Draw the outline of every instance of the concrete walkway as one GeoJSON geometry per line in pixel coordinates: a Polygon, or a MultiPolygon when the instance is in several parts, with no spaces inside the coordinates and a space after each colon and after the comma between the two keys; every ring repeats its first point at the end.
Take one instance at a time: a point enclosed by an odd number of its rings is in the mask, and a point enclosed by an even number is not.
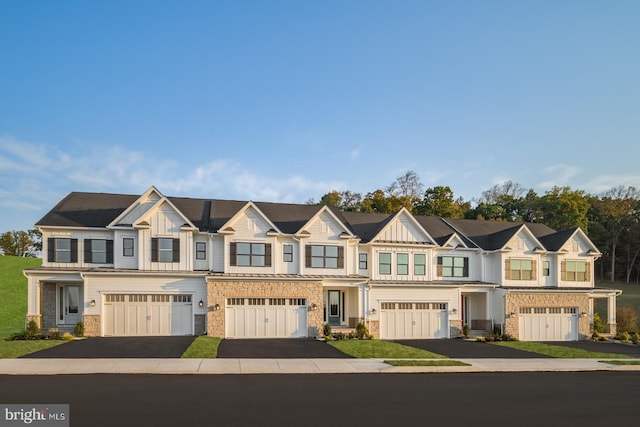
{"type": "Polygon", "coordinates": [[[380,359],[156,359],[139,359],[0,359],[0,375],[48,375],[71,374],[314,374],[361,373],[392,373],[519,372],[578,371],[613,371],[640,370],[640,365],[613,365],[602,363],[595,359],[456,359],[471,366],[456,366],[396,367],[386,364],[380,359]]]}

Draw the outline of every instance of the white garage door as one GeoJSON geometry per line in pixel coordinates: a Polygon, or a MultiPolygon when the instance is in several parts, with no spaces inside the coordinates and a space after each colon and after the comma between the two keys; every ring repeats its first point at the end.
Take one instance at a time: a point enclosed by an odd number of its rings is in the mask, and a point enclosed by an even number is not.
{"type": "Polygon", "coordinates": [[[519,339],[522,341],[573,341],[578,340],[578,309],[575,307],[520,307],[519,324],[519,339]]]}
{"type": "Polygon", "coordinates": [[[448,316],[447,303],[436,303],[422,302],[416,303],[396,302],[385,302],[381,303],[380,316],[380,338],[385,339],[448,338],[449,334],[448,316]]]}
{"type": "Polygon", "coordinates": [[[307,300],[303,298],[227,298],[225,311],[225,337],[230,338],[291,338],[308,336],[307,319],[307,300]]]}
{"type": "Polygon", "coordinates": [[[148,336],[193,335],[192,325],[193,321],[192,296],[188,295],[140,294],[109,294],[105,296],[104,311],[104,336],[148,336]]]}

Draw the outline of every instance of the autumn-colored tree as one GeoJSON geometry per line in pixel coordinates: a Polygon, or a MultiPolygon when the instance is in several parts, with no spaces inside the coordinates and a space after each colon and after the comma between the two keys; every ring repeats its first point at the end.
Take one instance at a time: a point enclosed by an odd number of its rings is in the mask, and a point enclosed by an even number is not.
{"type": "Polygon", "coordinates": [[[37,249],[36,242],[32,237],[29,232],[21,231],[23,230],[17,231],[8,231],[0,235],[0,247],[5,255],[16,256],[34,256],[37,249]]]}

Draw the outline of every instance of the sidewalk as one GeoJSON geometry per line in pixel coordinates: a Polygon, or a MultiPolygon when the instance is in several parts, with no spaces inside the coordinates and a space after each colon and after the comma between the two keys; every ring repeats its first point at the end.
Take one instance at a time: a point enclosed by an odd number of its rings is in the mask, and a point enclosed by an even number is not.
{"type": "Polygon", "coordinates": [[[466,363],[471,366],[436,366],[396,367],[386,364],[380,359],[45,359],[0,359],[0,375],[53,375],[76,374],[326,374],[349,373],[417,373],[519,372],[578,371],[640,371],[640,365],[612,365],[598,362],[598,359],[454,359],[466,363]]]}

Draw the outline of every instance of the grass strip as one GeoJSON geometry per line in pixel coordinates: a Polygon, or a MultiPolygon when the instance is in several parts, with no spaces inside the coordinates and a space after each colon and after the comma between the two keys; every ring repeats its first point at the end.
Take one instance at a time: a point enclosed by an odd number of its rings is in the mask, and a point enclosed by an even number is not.
{"type": "Polygon", "coordinates": [[[628,355],[612,353],[595,352],[559,345],[552,345],[536,342],[510,341],[503,341],[501,342],[491,342],[490,345],[495,345],[546,355],[555,358],[563,358],[567,359],[576,358],[583,358],[588,359],[592,358],[609,359],[625,359],[631,357],[628,355]]]}
{"type": "Polygon", "coordinates": [[[617,365],[640,365],[640,360],[600,360],[597,362],[602,363],[617,365]]]}
{"type": "Polygon", "coordinates": [[[384,360],[384,363],[394,366],[471,366],[469,364],[455,360],[446,359],[448,360],[384,360]]]}
{"type": "Polygon", "coordinates": [[[218,337],[198,336],[187,349],[182,355],[181,358],[216,358],[217,356],[218,347],[222,339],[218,337]]]}
{"type": "Polygon", "coordinates": [[[342,352],[356,358],[379,358],[402,359],[436,359],[445,358],[447,357],[424,350],[411,347],[388,341],[377,340],[347,340],[329,341],[328,343],[342,352]]]}
{"type": "Polygon", "coordinates": [[[6,341],[4,339],[0,339],[0,358],[17,358],[32,353],[66,343],[68,341],[60,340],[28,340],[6,341]]]}

